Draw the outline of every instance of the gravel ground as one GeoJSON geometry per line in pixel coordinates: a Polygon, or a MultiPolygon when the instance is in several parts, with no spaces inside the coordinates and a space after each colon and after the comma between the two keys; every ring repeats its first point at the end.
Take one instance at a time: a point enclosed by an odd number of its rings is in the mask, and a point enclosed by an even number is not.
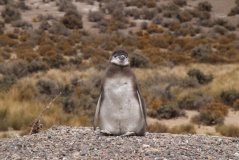
{"type": "Polygon", "coordinates": [[[202,135],[185,135],[150,133],[146,133],[146,136],[142,137],[138,137],[134,136],[130,137],[112,136],[101,136],[98,131],[94,132],[92,127],[86,127],[55,126],[48,130],[37,134],[20,137],[0,139],[0,159],[66,159],[64,160],[71,159],[142,159],[149,160],[147,159],[177,160],[182,160],[208,159],[227,160],[231,159],[235,160],[239,160],[239,138],[233,138],[202,135]]]}

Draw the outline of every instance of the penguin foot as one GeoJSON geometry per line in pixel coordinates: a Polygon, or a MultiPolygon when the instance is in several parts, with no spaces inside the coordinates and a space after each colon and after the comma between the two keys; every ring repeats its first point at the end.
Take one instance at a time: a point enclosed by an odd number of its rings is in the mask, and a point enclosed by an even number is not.
{"type": "Polygon", "coordinates": [[[108,136],[112,135],[112,133],[106,130],[102,130],[99,132],[103,135],[108,136]]]}
{"type": "Polygon", "coordinates": [[[126,133],[122,135],[122,137],[131,136],[135,136],[137,134],[134,132],[126,132],[126,133]]]}

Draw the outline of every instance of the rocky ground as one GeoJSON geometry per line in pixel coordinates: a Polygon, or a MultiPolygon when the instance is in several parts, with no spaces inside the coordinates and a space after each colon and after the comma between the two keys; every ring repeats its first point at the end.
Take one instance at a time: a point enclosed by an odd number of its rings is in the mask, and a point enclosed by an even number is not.
{"type": "Polygon", "coordinates": [[[202,135],[181,135],[152,133],[148,133],[143,137],[138,137],[134,136],[130,137],[110,136],[101,136],[98,131],[94,132],[92,128],[88,127],[77,127],[55,126],[48,130],[37,134],[20,137],[1,139],[0,142],[0,159],[148,159],[163,159],[161,160],[172,159],[215,159],[219,160],[239,159],[239,138],[233,138],[202,135]]]}

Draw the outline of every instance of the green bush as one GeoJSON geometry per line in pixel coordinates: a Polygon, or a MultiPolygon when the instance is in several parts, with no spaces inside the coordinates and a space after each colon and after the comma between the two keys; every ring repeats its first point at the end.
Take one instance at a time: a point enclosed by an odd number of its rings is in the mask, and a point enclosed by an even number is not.
{"type": "Polygon", "coordinates": [[[211,75],[206,75],[198,69],[192,69],[187,72],[188,76],[193,77],[195,77],[197,79],[200,84],[206,84],[210,83],[213,79],[213,76],[211,75]]]}

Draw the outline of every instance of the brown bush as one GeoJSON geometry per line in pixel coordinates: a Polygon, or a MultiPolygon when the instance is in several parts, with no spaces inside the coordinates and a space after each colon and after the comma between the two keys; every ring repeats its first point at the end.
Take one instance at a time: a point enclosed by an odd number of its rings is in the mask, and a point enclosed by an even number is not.
{"type": "Polygon", "coordinates": [[[147,127],[147,131],[151,133],[167,133],[169,129],[166,125],[163,124],[158,122],[154,122],[153,124],[149,124],[147,127]]]}
{"type": "Polygon", "coordinates": [[[148,26],[147,30],[149,34],[156,33],[163,33],[164,31],[165,30],[157,25],[153,24],[152,24],[148,26]]]}
{"type": "Polygon", "coordinates": [[[71,10],[76,10],[77,8],[76,7],[72,2],[72,0],[61,0],[57,2],[58,8],[59,11],[64,12],[71,10]]]}
{"type": "Polygon", "coordinates": [[[11,88],[16,82],[16,78],[14,76],[4,75],[6,76],[2,76],[0,79],[0,91],[5,91],[11,88]]]}
{"type": "Polygon", "coordinates": [[[220,133],[222,136],[235,137],[239,137],[239,127],[234,125],[219,125],[215,127],[216,131],[220,133]]]}
{"type": "Polygon", "coordinates": [[[153,8],[157,6],[156,2],[154,1],[146,1],[146,6],[149,8],[153,8]]]}
{"type": "Polygon", "coordinates": [[[239,98],[239,91],[238,91],[234,89],[230,89],[228,90],[222,91],[220,95],[221,98],[224,104],[225,103],[227,105],[228,105],[232,106],[235,101],[239,98]]]}
{"type": "Polygon", "coordinates": [[[201,107],[199,111],[199,115],[195,116],[192,118],[192,122],[199,124],[207,125],[211,126],[209,125],[223,124],[225,116],[227,116],[227,115],[229,111],[229,107],[221,103],[209,103],[211,104],[206,104],[206,105],[201,107]]]}
{"type": "Polygon", "coordinates": [[[236,111],[238,111],[239,109],[239,97],[238,99],[234,101],[233,105],[233,109],[236,111]]]}
{"type": "Polygon", "coordinates": [[[7,5],[1,13],[1,15],[6,23],[9,23],[13,21],[21,19],[21,13],[15,8],[8,6],[7,5]]]}
{"type": "Polygon", "coordinates": [[[201,11],[211,11],[212,7],[212,6],[209,2],[206,1],[198,3],[197,9],[201,11]]]}
{"type": "Polygon", "coordinates": [[[130,66],[132,67],[141,68],[145,68],[149,66],[149,59],[143,55],[138,53],[133,52],[133,53],[130,54],[130,66]]]}
{"type": "Polygon", "coordinates": [[[185,0],[173,0],[173,3],[181,7],[185,6],[186,4],[187,6],[187,1],[185,0]]]}
{"type": "Polygon", "coordinates": [[[194,110],[199,110],[201,106],[205,106],[206,104],[214,102],[213,101],[213,97],[210,96],[206,94],[200,93],[195,93],[188,95],[183,98],[183,99],[179,101],[179,108],[183,109],[194,110]]]}
{"type": "Polygon", "coordinates": [[[143,7],[140,13],[140,17],[143,19],[152,20],[155,16],[157,13],[157,12],[154,8],[153,10],[146,7],[143,7]]]}
{"type": "Polygon", "coordinates": [[[104,14],[102,12],[98,11],[90,11],[88,15],[88,20],[92,22],[97,22],[101,21],[104,17],[104,14]]]}
{"type": "Polygon", "coordinates": [[[62,19],[62,22],[67,28],[72,29],[79,29],[83,28],[82,15],[76,10],[68,10],[62,19]]]}
{"type": "Polygon", "coordinates": [[[187,72],[188,76],[193,77],[195,77],[198,81],[200,84],[206,84],[210,83],[213,79],[213,77],[210,73],[210,75],[206,75],[198,69],[194,69],[196,68],[192,69],[187,72]]]}
{"type": "Polygon", "coordinates": [[[58,68],[62,66],[66,65],[67,62],[61,54],[55,54],[57,55],[46,57],[44,57],[43,60],[44,61],[52,68],[58,68]]]}
{"type": "Polygon", "coordinates": [[[182,116],[186,116],[185,112],[179,109],[179,107],[175,104],[167,104],[165,105],[159,106],[155,109],[157,110],[150,110],[148,113],[149,116],[154,118],[161,119],[169,119],[178,117],[182,116]]]}
{"type": "Polygon", "coordinates": [[[7,46],[12,47],[17,45],[19,43],[14,39],[10,38],[8,35],[4,34],[5,35],[0,35],[0,45],[3,46],[7,46]]]}
{"type": "Polygon", "coordinates": [[[69,42],[71,41],[65,40],[63,40],[56,44],[56,51],[59,53],[63,53],[65,55],[71,56],[76,54],[76,50],[73,45],[69,42]]]}
{"type": "Polygon", "coordinates": [[[177,15],[178,16],[176,16],[178,20],[182,23],[183,22],[191,21],[193,17],[192,16],[190,12],[191,11],[185,10],[184,11],[180,11],[177,15]]]}
{"type": "Polygon", "coordinates": [[[228,14],[228,16],[234,16],[238,14],[239,14],[239,6],[236,6],[232,8],[228,14]]]}
{"type": "Polygon", "coordinates": [[[196,130],[194,125],[192,124],[184,124],[182,125],[181,125],[170,128],[168,132],[174,134],[196,134],[196,130]]]}
{"type": "MultiPolygon", "coordinates": [[[[70,35],[70,31],[64,24],[57,22],[53,22],[52,26],[49,27],[48,30],[50,33],[55,34],[61,35],[68,36],[70,35]]],[[[75,18],[74,20],[76,20],[75,18]]],[[[78,25],[78,22],[77,23],[78,25]]]]}

